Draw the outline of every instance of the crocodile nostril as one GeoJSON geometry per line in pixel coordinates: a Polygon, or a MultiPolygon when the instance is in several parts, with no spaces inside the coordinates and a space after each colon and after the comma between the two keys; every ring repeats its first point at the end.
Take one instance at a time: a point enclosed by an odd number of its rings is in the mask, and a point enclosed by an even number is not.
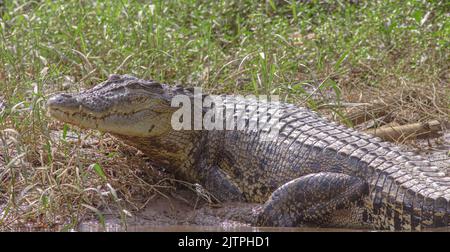
{"type": "Polygon", "coordinates": [[[60,106],[67,107],[72,107],[76,106],[77,102],[75,98],[72,95],[68,94],[59,94],[50,98],[47,102],[47,106],[52,107],[62,107],[60,106]]]}

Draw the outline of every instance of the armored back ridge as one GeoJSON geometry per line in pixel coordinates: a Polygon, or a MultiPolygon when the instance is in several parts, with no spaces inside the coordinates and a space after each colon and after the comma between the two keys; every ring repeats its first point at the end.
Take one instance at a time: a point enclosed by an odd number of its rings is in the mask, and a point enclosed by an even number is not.
{"type": "Polygon", "coordinates": [[[171,107],[171,100],[180,93],[191,99],[195,98],[192,90],[160,84],[154,81],[141,80],[134,77],[113,75],[108,80],[89,90],[76,94],[61,94],[49,99],[48,106],[50,114],[59,120],[83,127],[109,132],[129,144],[141,150],[156,164],[167,167],[181,179],[201,184],[218,199],[262,203],[261,207],[255,210],[253,224],[261,226],[295,226],[304,224],[326,226],[370,226],[378,229],[413,230],[435,227],[448,227],[450,210],[450,177],[423,157],[405,151],[376,137],[350,129],[327,120],[310,110],[283,103],[261,102],[256,100],[225,96],[221,96],[221,103],[200,111],[204,114],[211,113],[234,119],[233,128],[202,130],[187,129],[175,130],[170,123],[178,108],[171,107]],[[251,108],[265,109],[269,115],[263,119],[242,112],[238,107],[247,111],[251,108]],[[255,120],[258,125],[271,126],[276,123],[277,134],[268,136],[267,127],[258,128],[250,127],[255,120]],[[278,120],[271,121],[276,115],[278,120]]]}

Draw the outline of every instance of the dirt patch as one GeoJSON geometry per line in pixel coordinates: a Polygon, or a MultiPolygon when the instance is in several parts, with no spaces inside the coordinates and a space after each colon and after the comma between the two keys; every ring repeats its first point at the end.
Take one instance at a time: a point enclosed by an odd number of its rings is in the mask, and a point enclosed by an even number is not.
{"type": "Polygon", "coordinates": [[[175,195],[169,197],[157,196],[142,210],[133,214],[133,216],[126,218],[126,227],[118,214],[110,213],[105,216],[105,226],[101,225],[98,220],[93,220],[82,222],[77,229],[79,231],[121,231],[125,230],[130,231],[142,231],[165,230],[170,231],[179,230],[199,230],[208,231],[231,230],[249,230],[251,228],[248,222],[250,220],[253,209],[258,206],[257,204],[241,203],[229,203],[222,205],[212,206],[205,203],[201,203],[193,204],[198,197],[193,192],[185,190],[177,190],[175,195]],[[192,199],[189,204],[179,197],[192,199]]]}

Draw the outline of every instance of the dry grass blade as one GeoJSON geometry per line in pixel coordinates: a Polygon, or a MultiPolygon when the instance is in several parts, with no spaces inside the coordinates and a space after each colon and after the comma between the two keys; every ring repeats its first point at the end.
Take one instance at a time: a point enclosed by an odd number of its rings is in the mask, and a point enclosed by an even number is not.
{"type": "Polygon", "coordinates": [[[2,96],[0,96],[0,113],[2,113],[6,107],[6,102],[2,96]]]}

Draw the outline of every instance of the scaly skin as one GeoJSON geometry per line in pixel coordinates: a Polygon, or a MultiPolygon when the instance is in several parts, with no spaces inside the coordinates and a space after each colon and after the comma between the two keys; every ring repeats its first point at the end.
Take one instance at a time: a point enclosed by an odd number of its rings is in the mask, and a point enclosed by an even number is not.
{"type": "Polygon", "coordinates": [[[178,109],[170,106],[172,98],[179,93],[194,97],[192,90],[160,84],[154,81],[141,80],[131,76],[111,75],[108,80],[89,90],[76,94],[60,94],[48,100],[49,113],[59,120],[86,128],[91,128],[110,133],[127,143],[141,150],[156,164],[170,169],[178,178],[202,185],[218,199],[262,203],[261,207],[255,210],[253,224],[261,226],[295,226],[303,224],[325,226],[369,226],[378,229],[405,230],[421,230],[425,228],[449,226],[450,202],[450,178],[424,158],[402,150],[390,143],[384,142],[377,138],[328,121],[312,111],[289,104],[259,103],[255,101],[223,96],[224,103],[213,108],[203,110],[203,114],[212,109],[218,110],[226,106],[271,107],[271,115],[280,114],[279,135],[271,141],[263,141],[267,136],[263,131],[250,129],[248,118],[243,130],[174,130],[171,126],[171,115],[178,109]]]}

